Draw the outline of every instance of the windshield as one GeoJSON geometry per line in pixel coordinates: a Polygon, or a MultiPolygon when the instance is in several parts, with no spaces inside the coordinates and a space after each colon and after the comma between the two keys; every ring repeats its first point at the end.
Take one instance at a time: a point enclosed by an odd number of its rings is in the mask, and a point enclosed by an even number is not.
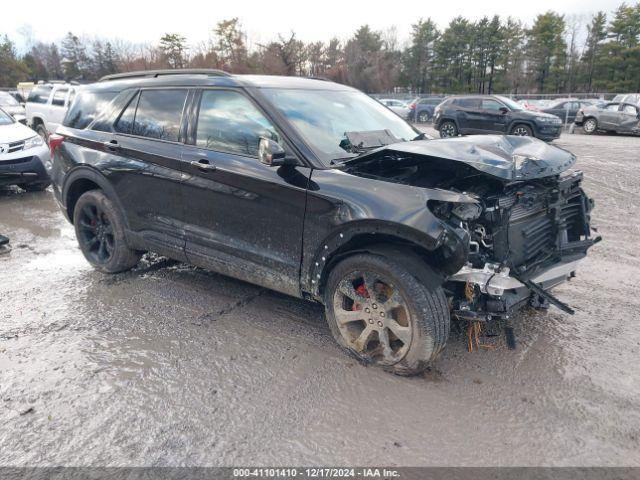
{"type": "Polygon", "coordinates": [[[11,124],[14,122],[13,118],[2,110],[0,108],[0,125],[4,125],[11,124]]]}
{"type": "Polygon", "coordinates": [[[355,156],[340,146],[346,139],[345,132],[357,132],[389,130],[392,135],[402,141],[410,141],[420,134],[398,116],[375,100],[363,93],[356,91],[277,89],[265,89],[261,90],[268,99],[286,118],[304,139],[318,157],[328,164],[333,160],[355,156]]]}
{"type": "Polygon", "coordinates": [[[506,97],[501,96],[497,96],[497,98],[505,104],[512,110],[514,111],[518,111],[523,110],[522,106],[516,102],[506,97]]]}
{"type": "Polygon", "coordinates": [[[4,92],[0,92],[0,105],[10,106],[14,106],[19,105],[18,101],[11,95],[8,93],[4,92]]]}

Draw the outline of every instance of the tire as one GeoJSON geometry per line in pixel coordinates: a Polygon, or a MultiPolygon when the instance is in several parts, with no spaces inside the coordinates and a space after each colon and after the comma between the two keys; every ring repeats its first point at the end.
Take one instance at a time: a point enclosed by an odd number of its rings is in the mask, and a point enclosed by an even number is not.
{"type": "Polygon", "coordinates": [[[140,260],[141,254],[127,246],[124,228],[124,220],[120,212],[106,195],[100,190],[91,190],[81,195],[74,208],[73,218],[76,235],[81,250],[88,262],[99,271],[106,273],[116,273],[128,270],[135,266],[140,260]]]}
{"type": "Polygon", "coordinates": [[[38,123],[36,127],[35,128],[36,133],[42,137],[44,141],[48,144],[49,142],[49,134],[46,128],[42,123],[38,123]]]}
{"type": "Polygon", "coordinates": [[[530,127],[526,125],[522,124],[517,124],[513,126],[511,130],[510,135],[523,136],[533,136],[533,133],[530,127]]]}
{"type": "Polygon", "coordinates": [[[583,129],[584,133],[589,134],[594,134],[597,130],[597,120],[594,118],[587,118],[583,123],[583,129]]]}
{"type": "Polygon", "coordinates": [[[18,185],[19,187],[28,192],[34,192],[43,191],[47,189],[50,184],[50,182],[44,182],[44,183],[22,184],[18,185]]]}
{"type": "Polygon", "coordinates": [[[456,124],[452,121],[446,121],[442,122],[439,129],[440,137],[443,138],[449,138],[454,137],[458,135],[458,130],[456,124]]]}
{"type": "Polygon", "coordinates": [[[431,118],[428,112],[424,111],[418,114],[418,123],[427,123],[430,119],[431,118]]]}
{"type": "Polygon", "coordinates": [[[357,254],[343,260],[330,271],[324,291],[325,314],[333,336],[342,349],[363,363],[377,365],[394,374],[408,376],[421,373],[435,360],[444,347],[449,336],[450,322],[448,303],[441,287],[430,290],[402,267],[382,256],[367,254],[357,254]]]}

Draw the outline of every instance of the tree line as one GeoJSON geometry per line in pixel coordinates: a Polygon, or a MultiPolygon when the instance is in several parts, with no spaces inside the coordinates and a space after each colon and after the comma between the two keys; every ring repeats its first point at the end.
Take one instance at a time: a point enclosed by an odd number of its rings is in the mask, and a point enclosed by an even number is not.
{"type": "Polygon", "coordinates": [[[640,91],[640,3],[633,5],[622,3],[614,12],[596,12],[588,18],[562,15],[552,11],[538,15],[529,27],[514,18],[485,17],[473,22],[461,16],[454,17],[444,29],[439,29],[431,19],[421,19],[412,26],[408,41],[401,45],[396,28],[379,32],[363,24],[346,42],[334,37],[328,41],[302,42],[294,32],[262,44],[251,45],[238,18],[223,20],[216,25],[207,41],[191,47],[180,33],[166,33],[157,44],[135,44],[122,40],[85,39],[69,32],[60,43],[35,42],[25,54],[18,54],[13,42],[5,35],[0,41],[0,86],[15,87],[17,82],[60,79],[90,82],[110,73],[163,68],[218,68],[234,73],[257,73],[322,77],[353,86],[370,93],[405,91],[422,94],[437,93],[494,93],[635,92],[640,91]]]}

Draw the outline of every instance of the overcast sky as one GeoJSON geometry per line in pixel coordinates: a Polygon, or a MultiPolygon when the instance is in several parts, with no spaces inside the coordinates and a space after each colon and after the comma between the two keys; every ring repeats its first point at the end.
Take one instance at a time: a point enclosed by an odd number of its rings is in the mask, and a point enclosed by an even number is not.
{"type": "Polygon", "coordinates": [[[530,24],[537,14],[550,10],[569,15],[582,15],[586,22],[590,14],[598,10],[613,11],[622,0],[547,0],[525,1],[501,0],[492,1],[472,0],[453,1],[397,0],[386,1],[324,0],[313,1],[305,0],[212,0],[206,1],[188,0],[168,1],[106,0],[100,1],[78,0],[32,0],[28,2],[10,1],[11,7],[5,4],[2,13],[2,28],[22,49],[30,36],[33,40],[58,41],[69,31],[89,37],[120,38],[135,42],[157,42],[163,33],[174,32],[184,34],[191,45],[206,40],[218,21],[238,16],[252,43],[259,43],[294,30],[301,40],[329,40],[333,35],[345,40],[362,24],[367,23],[375,29],[383,31],[395,25],[401,42],[408,38],[410,26],[420,18],[430,17],[442,28],[458,14],[471,19],[498,14],[505,17],[510,15],[530,24]]]}

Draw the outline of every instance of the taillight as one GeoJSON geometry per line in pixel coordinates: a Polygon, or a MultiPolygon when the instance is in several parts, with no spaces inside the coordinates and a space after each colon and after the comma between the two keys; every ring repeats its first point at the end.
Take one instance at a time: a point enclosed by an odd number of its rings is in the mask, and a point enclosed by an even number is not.
{"type": "Polygon", "coordinates": [[[54,154],[57,147],[63,142],[65,137],[60,135],[55,134],[51,134],[49,137],[49,144],[50,156],[53,161],[54,154]]]}

